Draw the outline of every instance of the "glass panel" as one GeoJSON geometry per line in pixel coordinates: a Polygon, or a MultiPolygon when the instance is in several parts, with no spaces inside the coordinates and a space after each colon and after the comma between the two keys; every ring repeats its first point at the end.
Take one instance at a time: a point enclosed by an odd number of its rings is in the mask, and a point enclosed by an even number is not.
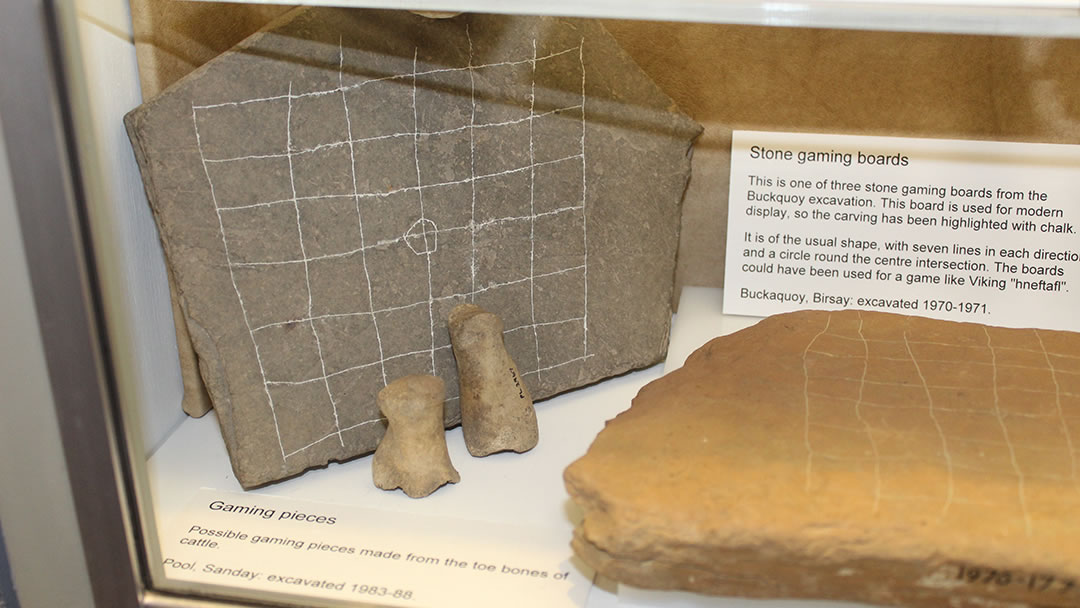
{"type": "MultiPolygon", "coordinates": [[[[561,471],[583,454],[604,423],[630,405],[630,398],[664,371],[657,365],[537,403],[541,443],[525,455],[468,456],[460,428],[448,430],[449,453],[463,480],[422,499],[376,489],[371,482],[372,457],[364,456],[244,491],[232,468],[217,411],[190,418],[181,411],[183,379],[177,361],[167,270],[122,117],[140,103],[139,77],[162,88],[211,57],[216,46],[207,39],[223,33],[203,26],[229,10],[231,21],[254,31],[276,12],[262,8],[234,20],[244,10],[209,5],[166,27],[158,21],[157,62],[136,63],[137,30],[130,38],[124,23],[114,25],[83,12],[77,24],[82,74],[74,80],[88,101],[76,117],[85,144],[97,258],[105,273],[110,322],[152,588],[201,596],[245,597],[301,605],[363,602],[388,605],[615,605],[611,586],[596,585],[568,546],[580,512],[568,502],[561,471]],[[168,36],[184,37],[195,52],[181,57],[181,67],[159,61],[175,49],[168,36]]],[[[1080,42],[1066,37],[991,36],[990,33],[1072,36],[1079,32],[1075,7],[1051,2],[1019,6],[1006,4],[615,2],[519,4],[513,10],[606,18],[601,23],[624,51],[675,104],[705,128],[694,147],[693,176],[684,203],[676,286],[722,287],[731,133],[739,129],[1016,141],[1076,143],[1080,138],[1080,42]]],[[[361,137],[353,133],[350,113],[386,99],[416,109],[416,67],[425,38],[409,42],[403,70],[381,77],[407,81],[351,105],[335,65],[326,91],[343,94],[342,106],[318,105],[332,97],[324,91],[233,91],[219,78],[219,91],[177,117],[205,152],[192,179],[205,189],[207,180],[223,198],[222,233],[246,271],[345,255],[345,250],[308,251],[305,237],[287,260],[271,241],[244,232],[295,221],[304,230],[298,198],[320,199],[310,214],[335,215],[337,198],[354,198],[357,141],[391,143],[371,152],[374,163],[405,133],[410,172],[428,168],[419,159],[420,117],[361,137]],[[326,184],[297,184],[292,137],[323,154],[322,163],[343,161],[339,197],[325,191],[326,184]],[[263,119],[280,113],[290,126],[284,132],[214,138],[213,120],[263,119]],[[269,170],[284,181],[246,181],[220,168],[229,162],[246,163],[244,171],[276,163],[285,170],[269,170]],[[349,133],[339,140],[319,139],[338,114],[349,133]],[[307,113],[316,118],[292,132],[292,116],[307,113]],[[244,116],[258,103],[268,114],[244,116]],[[284,155],[270,144],[284,138],[284,155]]],[[[311,387],[329,394],[336,419],[335,380],[355,373],[356,390],[374,392],[386,381],[352,363],[337,364],[322,348],[333,342],[334,328],[315,324],[321,284],[309,274],[299,312],[282,310],[289,303],[254,297],[249,311],[258,320],[241,338],[267,346],[296,324],[321,369],[295,378],[287,371],[255,385],[282,400],[311,387]]],[[[303,436],[277,433],[284,461],[324,441],[343,443],[362,420],[337,420],[335,428],[311,429],[304,425],[311,412],[282,411],[277,421],[311,431],[303,436]]],[[[446,71],[444,115],[462,117],[476,112],[469,76],[478,68],[466,50],[464,63],[446,71]]],[[[543,54],[497,61],[486,67],[511,69],[579,57],[588,40],[543,54]]],[[[434,252],[425,222],[401,227],[402,240],[417,256],[434,252]]],[[[476,123],[447,122],[431,129],[432,145],[477,128],[476,123]]],[[[529,145],[490,158],[492,173],[513,176],[512,155],[539,152],[529,145]]],[[[609,66],[570,61],[559,69],[615,80],[609,66]]],[[[428,9],[506,10],[504,3],[426,3],[428,9]]],[[[306,64],[280,57],[275,68],[298,79],[306,64]]],[[[450,354],[447,345],[403,345],[396,351],[450,354]]],[[[371,293],[346,277],[329,278],[330,287],[355,288],[361,301],[371,293]]],[[[490,119],[513,141],[515,117],[490,119]]],[[[589,107],[589,95],[574,90],[577,101],[566,102],[569,112],[589,107]]],[[[570,157],[584,165],[584,151],[551,156],[551,165],[570,157]]],[[[473,184],[450,171],[439,185],[473,184]]],[[[324,310],[318,321],[337,322],[340,311],[324,310]]],[[[242,297],[244,277],[225,286],[242,297]]],[[[538,114],[530,109],[521,123],[532,126],[538,114]]],[[[540,336],[532,372],[540,374],[540,336]]],[[[531,320],[538,336],[552,328],[531,320]]],[[[214,64],[195,76],[213,79],[214,64]]]]}
{"type": "MultiPolygon", "coordinates": [[[[901,31],[1049,36],[1080,36],[1080,17],[1075,0],[842,0],[787,2],[727,0],[675,0],[664,3],[647,0],[620,0],[577,2],[569,0],[555,0],[540,3],[481,0],[458,2],[451,0],[429,0],[410,3],[413,9],[551,15],[679,21],[901,31]]],[[[402,5],[394,0],[306,0],[303,5],[398,8],[402,5]]]]}

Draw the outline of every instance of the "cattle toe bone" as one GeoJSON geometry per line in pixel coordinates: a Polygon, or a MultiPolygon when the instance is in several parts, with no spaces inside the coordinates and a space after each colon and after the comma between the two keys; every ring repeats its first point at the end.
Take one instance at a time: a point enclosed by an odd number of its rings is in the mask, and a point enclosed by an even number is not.
{"type": "Polygon", "coordinates": [[[538,427],[532,400],[517,367],[506,350],[503,339],[503,323],[496,315],[472,304],[461,304],[454,308],[449,317],[449,330],[459,375],[462,427],[466,446],[472,456],[483,456],[502,451],[524,452],[534,448],[538,441],[538,427]]]}
{"type": "Polygon", "coordinates": [[[444,420],[445,383],[442,379],[434,376],[410,375],[391,382],[378,393],[377,402],[379,408],[388,421],[388,428],[373,457],[372,472],[375,486],[387,490],[401,488],[409,497],[418,498],[427,496],[446,483],[456,483],[461,479],[450,460],[445,437],[444,420]]]}

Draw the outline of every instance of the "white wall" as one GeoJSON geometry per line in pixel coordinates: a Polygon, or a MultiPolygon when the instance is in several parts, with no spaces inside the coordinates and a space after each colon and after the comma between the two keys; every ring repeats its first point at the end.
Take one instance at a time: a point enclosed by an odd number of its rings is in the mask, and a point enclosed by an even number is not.
{"type": "Polygon", "coordinates": [[[4,141],[0,138],[0,305],[0,429],[0,512],[18,601],[21,608],[91,606],[92,597],[60,436],[22,241],[4,141]]]}
{"type": "MultiPolygon", "coordinates": [[[[122,121],[123,114],[141,102],[127,0],[87,0],[77,2],[78,32],[83,74],[90,103],[86,109],[93,123],[93,160],[102,167],[97,176],[104,196],[97,204],[95,235],[99,259],[109,266],[103,270],[106,282],[125,327],[112,335],[129,343],[112,346],[127,359],[115,363],[126,367],[136,389],[129,418],[137,423],[135,440],[148,455],[183,420],[180,404],[182,393],[165,271],[160,246],[122,121]]],[[[19,605],[25,608],[64,606],[74,608],[92,605],[92,594],[66,468],[16,210],[4,142],[0,138],[0,286],[0,396],[0,513],[19,605]]]]}
{"type": "Polygon", "coordinates": [[[109,323],[125,323],[124,331],[110,331],[119,362],[134,380],[133,403],[123,403],[138,410],[125,412],[137,424],[144,454],[149,455],[185,417],[180,408],[182,389],[165,267],[159,240],[132,151],[122,121],[123,115],[141,103],[129,8],[126,0],[82,0],[77,3],[78,31],[94,136],[94,160],[101,165],[103,198],[93,218],[106,218],[94,225],[95,249],[102,264],[107,303],[111,304],[109,323]],[[115,344],[118,339],[128,343],[115,344]]]}

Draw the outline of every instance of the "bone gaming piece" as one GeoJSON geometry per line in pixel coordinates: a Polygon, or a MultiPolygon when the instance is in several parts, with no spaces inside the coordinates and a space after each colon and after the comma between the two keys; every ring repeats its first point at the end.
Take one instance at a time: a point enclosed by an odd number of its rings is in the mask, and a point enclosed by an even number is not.
{"type": "Polygon", "coordinates": [[[538,426],[531,397],[514,362],[506,350],[503,339],[503,324],[499,317],[473,304],[461,304],[453,309],[449,317],[449,329],[458,369],[461,392],[461,417],[465,443],[471,455],[479,457],[502,451],[526,452],[538,443],[538,426]]]}
{"type": "Polygon", "coordinates": [[[392,382],[379,392],[377,399],[378,406],[387,419],[389,426],[373,457],[372,472],[375,486],[387,490],[401,488],[409,497],[416,498],[427,496],[446,483],[457,483],[461,478],[449,459],[443,424],[444,382],[439,377],[420,375],[409,375],[392,382]]]}

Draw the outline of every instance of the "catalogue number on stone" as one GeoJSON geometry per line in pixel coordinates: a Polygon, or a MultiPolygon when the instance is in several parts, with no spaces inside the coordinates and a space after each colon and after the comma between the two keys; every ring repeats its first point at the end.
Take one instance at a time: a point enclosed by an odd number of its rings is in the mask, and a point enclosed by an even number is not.
{"type": "Polygon", "coordinates": [[[953,566],[955,570],[955,578],[968,584],[998,587],[1022,587],[1029,591],[1038,593],[1075,594],[1080,594],[1080,590],[1075,579],[1058,577],[1051,574],[1027,572],[960,563],[953,566]]]}

